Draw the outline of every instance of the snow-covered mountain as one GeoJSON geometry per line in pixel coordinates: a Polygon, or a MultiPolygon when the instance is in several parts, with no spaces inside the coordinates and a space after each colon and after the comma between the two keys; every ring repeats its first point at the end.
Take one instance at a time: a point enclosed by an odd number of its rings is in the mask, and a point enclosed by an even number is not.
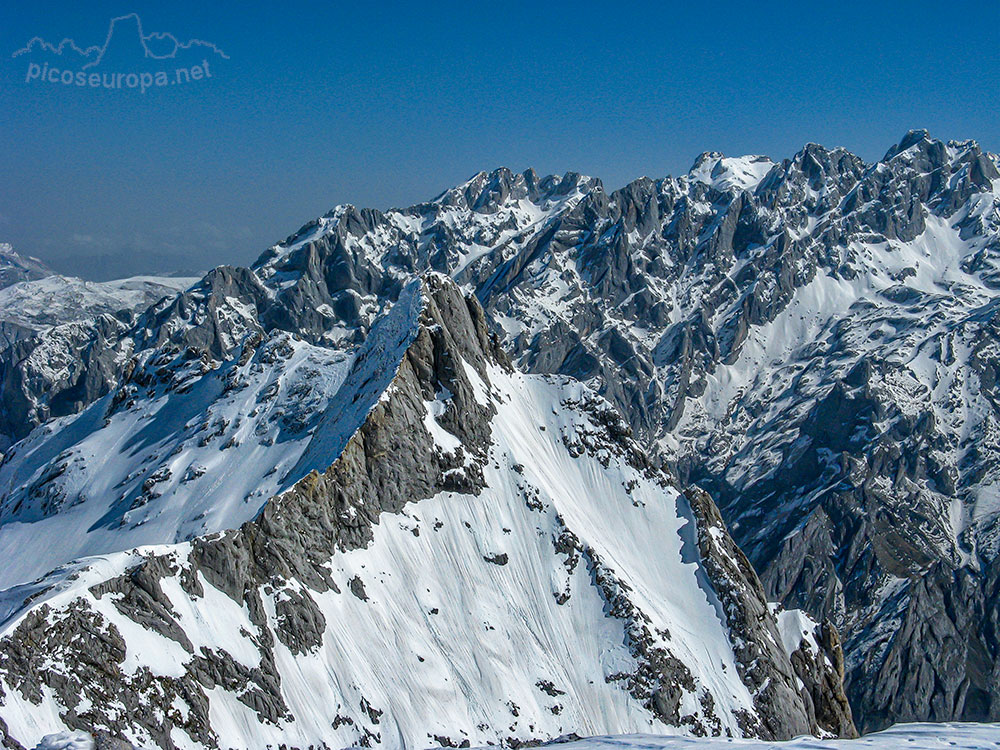
{"type": "Polygon", "coordinates": [[[43,278],[54,273],[40,260],[30,256],[22,256],[15,251],[10,243],[0,243],[0,289],[22,281],[28,281],[43,278]]]}
{"type": "Polygon", "coordinates": [[[850,713],[840,687],[842,658],[834,629],[818,626],[801,613],[769,607],[753,570],[731,539],[711,499],[702,491],[680,492],[637,446],[620,416],[583,384],[564,377],[520,374],[488,331],[483,309],[444,276],[407,283],[351,356],[341,359],[284,333],[244,339],[231,366],[212,367],[197,357],[139,361],[120,388],[78,414],[43,427],[15,447],[3,468],[11,489],[56,450],[61,471],[38,484],[49,494],[7,492],[1,533],[16,534],[6,553],[47,537],[76,545],[7,571],[7,583],[26,581],[58,559],[103,551],[0,593],[0,735],[8,747],[29,746],[64,726],[158,747],[383,746],[514,744],[566,735],[635,732],[785,738],[804,733],[852,734],[850,713]],[[153,538],[189,540],[112,553],[141,540],[145,528],[153,538]],[[108,490],[130,459],[135,470],[118,482],[124,501],[108,490]],[[189,420],[207,408],[207,430],[189,420]],[[237,474],[240,488],[214,486],[237,474]],[[240,498],[243,485],[267,490],[240,498]]]}
{"type": "MultiPolygon", "coordinates": [[[[872,165],[847,151],[810,144],[786,161],[705,153],[681,178],[640,179],[613,193],[580,174],[540,177],[532,171],[482,173],[426,203],[385,212],[340,205],[265,252],[251,269],[219,268],[179,297],[148,310],[133,327],[110,323],[55,344],[0,392],[0,415],[12,440],[25,439],[0,469],[9,496],[0,512],[0,543],[30,517],[78,512],[97,496],[108,510],[84,538],[115,540],[108,524],[119,524],[121,544],[159,528],[161,544],[234,523],[243,487],[208,504],[218,514],[185,526],[162,517],[198,504],[173,467],[172,451],[192,460],[191,440],[241,441],[242,429],[263,430],[297,467],[305,441],[259,421],[265,408],[299,414],[296,397],[282,390],[284,364],[260,363],[246,393],[278,383],[279,400],[233,424],[239,407],[223,380],[286,333],[294,348],[348,364],[369,338],[375,320],[415,276],[431,269],[448,275],[476,296],[521,371],[569,376],[590,386],[621,410],[643,449],[677,475],[683,486],[707,489],[763,579],[767,597],[834,622],[845,638],[848,689],[859,725],[868,729],[903,720],[985,720],[1000,717],[1000,580],[998,518],[997,290],[1000,286],[1000,160],[971,141],[945,143],[913,130],[872,165]],[[164,391],[204,388],[221,434],[184,414],[176,430],[166,421],[179,403],[156,406],[164,391]],[[103,443],[130,430],[112,409],[107,429],[92,404],[129,404],[150,422],[149,443],[103,443]],[[139,466],[108,458],[118,500],[107,497],[105,480],[81,468],[106,445],[137,452],[139,466]],[[80,412],[94,421],[50,422],[80,412]]],[[[333,374],[313,396],[305,414],[316,414],[339,383],[333,374]]],[[[281,491],[282,473],[263,492],[281,491]]],[[[82,552],[73,542],[64,559],[82,552]]]]}

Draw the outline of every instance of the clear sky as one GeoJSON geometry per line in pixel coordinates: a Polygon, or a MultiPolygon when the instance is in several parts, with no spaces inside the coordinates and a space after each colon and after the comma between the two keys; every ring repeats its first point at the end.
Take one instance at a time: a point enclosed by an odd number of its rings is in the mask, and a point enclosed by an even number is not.
{"type": "MultiPolygon", "coordinates": [[[[874,161],[909,128],[924,127],[942,139],[974,138],[991,151],[1000,151],[1000,2],[855,2],[465,3],[227,2],[178,0],[173,3],[3,3],[0,17],[0,238],[69,272],[108,276],[115,270],[205,269],[222,262],[250,262],[261,250],[339,202],[383,208],[425,200],[482,169],[535,167],[540,172],[578,171],[599,176],[610,189],[643,175],[655,177],[685,172],[701,150],[789,157],[808,141],[846,147],[874,161]],[[60,62],[37,51],[10,56],[36,35],[56,44],[68,36],[81,47],[103,44],[111,17],[138,13],[145,32],[169,32],[182,41],[194,38],[213,42],[229,59],[207,52],[211,76],[144,92],[27,79],[29,62],[60,62]]],[[[173,75],[176,60],[152,61],[173,75]]],[[[186,51],[185,65],[202,56],[198,47],[186,51]]]]}

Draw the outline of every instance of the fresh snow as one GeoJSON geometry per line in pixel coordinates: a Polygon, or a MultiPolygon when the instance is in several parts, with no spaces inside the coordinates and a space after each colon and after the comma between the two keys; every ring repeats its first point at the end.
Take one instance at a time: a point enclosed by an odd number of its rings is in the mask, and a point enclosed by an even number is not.
{"type": "Polygon", "coordinates": [[[731,192],[735,190],[753,191],[775,164],[770,158],[763,156],[724,157],[720,155],[705,155],[688,175],[689,179],[707,184],[720,192],[731,192]]]}
{"type": "MultiPolygon", "coordinates": [[[[998,213],[994,194],[982,193],[948,218],[926,212],[926,231],[911,242],[885,241],[862,234],[831,251],[842,256],[818,262],[807,253],[796,272],[814,263],[816,272],[791,292],[768,323],[752,326],[734,361],[719,364],[704,374],[705,391],[689,400],[678,428],[658,435],[663,453],[676,459],[711,448],[712,468],[729,468],[725,479],[744,484],[773,472],[796,431],[753,432],[762,425],[791,424],[861,359],[876,352],[898,367],[870,386],[906,416],[932,413],[942,433],[957,438],[942,450],[944,463],[961,466],[971,446],[996,444],[995,420],[971,366],[973,337],[967,330],[996,311],[996,293],[969,262],[996,237],[967,232],[971,222],[998,213]],[[826,347],[827,357],[815,358],[816,347],[826,347]]],[[[107,402],[76,417],[43,426],[18,446],[0,469],[0,498],[0,555],[21,549],[34,530],[50,529],[68,544],[37,563],[14,561],[6,585],[18,583],[17,593],[31,589],[30,578],[79,554],[104,554],[135,544],[175,542],[251,518],[270,492],[278,492],[302,472],[327,465],[377,399],[389,397],[379,382],[361,391],[376,370],[390,379],[405,335],[380,345],[365,371],[364,359],[318,347],[303,356],[337,372],[320,387],[311,411],[320,416],[293,439],[263,418],[236,422],[242,412],[220,395],[211,405],[224,427],[209,450],[194,450],[190,439],[212,429],[195,424],[181,442],[162,439],[171,410],[194,396],[147,403],[111,416],[109,425],[100,426],[107,402]],[[133,508],[141,486],[154,478],[178,448],[189,468],[213,470],[187,493],[178,489],[173,465],[162,495],[156,481],[147,501],[133,508]],[[243,467],[262,464],[241,442],[251,428],[284,449],[279,470],[267,477],[241,476],[243,467]],[[130,454],[124,440],[146,420],[159,439],[130,454]],[[109,455],[112,479],[77,466],[109,455]],[[122,538],[103,544],[101,523],[110,529],[115,521],[122,538]],[[100,505],[110,486],[124,495],[118,505],[100,505]],[[45,472],[55,466],[63,475],[42,489],[45,472]],[[216,489],[212,475],[237,484],[216,489]],[[251,481],[264,492],[246,500],[251,481]],[[214,509],[207,519],[196,516],[204,508],[214,509]]],[[[483,297],[496,277],[476,278],[477,269],[497,267],[553,228],[553,242],[526,265],[528,282],[514,289],[495,317],[511,341],[548,330],[555,321],[572,322],[591,289],[581,230],[560,223],[593,187],[585,178],[558,200],[537,203],[517,197],[480,211],[466,202],[490,177],[484,173],[424,206],[387,212],[371,231],[353,235],[347,228],[356,209],[340,206],[297,237],[278,246],[255,268],[268,295],[279,295],[299,278],[286,261],[310,242],[326,238],[394,273],[390,252],[409,245],[423,258],[435,253],[461,284],[480,283],[483,297]]],[[[685,177],[655,183],[660,194],[685,193],[691,215],[711,215],[711,202],[757,189],[774,165],[764,158],[707,156],[685,177]]],[[[593,339],[614,326],[641,350],[667,338],[670,325],[687,322],[703,303],[707,273],[693,262],[683,268],[664,257],[677,280],[648,279],[655,298],[669,305],[669,323],[658,329],[626,318],[619,308],[630,300],[614,300],[593,339]]],[[[929,520],[946,544],[954,545],[973,526],[988,526],[1000,512],[1000,475],[989,465],[983,477],[929,520]]],[[[776,223],[796,242],[820,244],[824,224],[840,216],[838,207],[824,214],[809,208],[798,225],[776,223]]],[[[250,381],[248,396],[257,399],[281,379],[280,403],[298,403],[282,378],[293,363],[239,376],[250,381]]],[[[436,421],[449,397],[442,392],[426,404],[424,425],[441,450],[448,451],[456,439],[436,421]]],[[[365,579],[369,594],[405,596],[408,590],[368,581],[363,564],[347,554],[330,562],[365,579]]],[[[785,648],[806,634],[811,624],[792,612],[777,613],[785,648]]],[[[636,253],[647,252],[641,231],[608,222],[595,230],[600,237],[626,237],[636,253]]],[[[220,693],[212,713],[237,728],[254,719],[220,693]]],[[[768,245],[750,247],[728,267],[726,283],[773,248],[774,236],[768,245]]],[[[387,521],[376,532],[377,544],[405,547],[414,543],[387,521]]],[[[745,298],[710,311],[709,327],[716,332],[736,311],[745,298]]],[[[657,363],[650,380],[669,391],[669,364],[657,363]]],[[[820,205],[828,188],[805,186],[804,203],[820,205]]],[[[498,397],[484,382],[473,380],[477,401],[498,397]]],[[[393,559],[385,564],[385,578],[404,575],[393,559]]],[[[976,561],[977,550],[958,549],[955,560],[976,561]]],[[[473,512],[459,499],[440,513],[473,512]]],[[[886,597],[901,588],[901,578],[885,581],[886,597]]],[[[329,341],[346,340],[353,331],[334,328],[329,341]]],[[[302,705],[308,705],[310,685],[300,686],[302,705]]],[[[766,287],[757,299],[766,304],[774,300],[766,287]]],[[[443,501],[437,497],[419,505],[421,511],[443,501]]],[[[477,518],[462,516],[481,535],[477,518]]],[[[366,311],[377,308],[375,297],[367,297],[366,311]]],[[[502,545],[481,545],[490,556],[502,545]]],[[[221,375],[240,368],[225,362],[221,375]]],[[[297,354],[309,347],[293,340],[297,354]]],[[[960,144],[947,147],[957,159],[960,144]]],[[[715,654],[689,653],[696,660],[715,654]]],[[[514,561],[497,570],[515,570],[514,561]]],[[[707,226],[703,240],[718,227],[707,226]]],[[[888,169],[880,163],[869,174],[888,169]]]]}
{"type": "Polygon", "coordinates": [[[817,654],[822,652],[816,639],[817,623],[802,610],[786,610],[777,604],[772,604],[771,608],[775,615],[782,644],[786,653],[791,654],[800,648],[804,639],[817,654]]]}
{"type": "MultiPolygon", "coordinates": [[[[807,736],[784,742],[768,742],[746,739],[714,738],[689,738],[639,734],[592,737],[542,746],[565,750],[731,750],[735,749],[756,750],[866,750],[870,748],[882,750],[991,750],[1000,744],[1000,725],[963,723],[926,724],[900,724],[883,731],[852,740],[818,740],[807,736]]],[[[96,750],[93,740],[83,732],[62,732],[46,736],[34,750],[96,750]]]]}
{"type": "Polygon", "coordinates": [[[557,744],[558,750],[730,750],[741,747],[747,750],[864,750],[871,748],[883,750],[991,750],[1000,744],[1000,724],[946,723],[938,724],[924,723],[920,724],[900,724],[886,730],[855,739],[820,740],[812,737],[803,737],[784,742],[767,742],[749,739],[707,738],[689,738],[637,735],[595,737],[557,744]]]}

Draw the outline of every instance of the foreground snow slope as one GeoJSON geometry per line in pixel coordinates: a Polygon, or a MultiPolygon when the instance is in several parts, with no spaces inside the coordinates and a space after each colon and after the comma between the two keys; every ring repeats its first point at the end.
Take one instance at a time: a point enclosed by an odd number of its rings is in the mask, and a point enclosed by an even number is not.
{"type": "Polygon", "coordinates": [[[733,748],[744,748],[748,750],[865,750],[872,748],[884,750],[989,750],[1000,745],[1000,724],[942,723],[938,724],[903,724],[855,739],[833,740],[820,740],[810,737],[803,737],[785,742],[765,742],[754,740],[668,737],[643,735],[630,735],[588,738],[559,745],[560,750],[729,750],[733,748]]]}
{"type": "MultiPolygon", "coordinates": [[[[782,742],[769,742],[756,740],[723,738],[689,738],[639,734],[595,737],[560,743],[552,746],[562,750],[731,750],[735,748],[746,750],[884,750],[991,750],[1000,744],[1000,724],[944,723],[940,724],[901,724],[880,732],[849,740],[820,740],[810,737],[802,737],[782,742]]],[[[62,732],[46,737],[35,750],[95,750],[93,737],[81,732],[62,732]]]]}
{"type": "Polygon", "coordinates": [[[166,748],[360,745],[398,748],[543,740],[563,735],[632,732],[771,737],[853,731],[836,669],[841,657],[833,636],[800,618],[779,627],[751,570],[705,495],[684,496],[641,454],[618,415],[580,383],[517,373],[487,333],[481,308],[444,278],[407,286],[395,308],[375,326],[339,389],[356,394],[328,409],[294,468],[305,475],[236,531],[77,561],[36,582],[0,592],[0,734],[29,747],[57,727],[101,731],[140,744],[166,748]]]}

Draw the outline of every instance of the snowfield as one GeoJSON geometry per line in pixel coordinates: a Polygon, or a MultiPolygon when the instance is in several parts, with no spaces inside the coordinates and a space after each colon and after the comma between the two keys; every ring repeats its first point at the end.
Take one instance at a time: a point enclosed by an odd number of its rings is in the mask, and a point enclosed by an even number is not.
{"type": "Polygon", "coordinates": [[[852,740],[822,740],[812,737],[801,737],[787,742],[765,742],[754,740],[718,738],[689,738],[640,735],[625,735],[589,738],[558,745],[561,750],[730,750],[735,747],[750,750],[865,750],[872,748],[879,750],[932,750],[938,748],[953,750],[984,750],[1000,747],[1000,724],[948,723],[937,724],[923,723],[919,724],[902,724],[852,740]]]}
{"type": "MultiPolygon", "coordinates": [[[[492,369],[489,385],[476,381],[477,396],[498,409],[484,490],[479,496],[449,492],[411,505],[400,515],[382,517],[370,546],[331,556],[328,565],[336,589],[321,593],[306,590],[328,622],[319,650],[299,655],[280,644],[275,653],[282,694],[295,720],[275,727],[259,722],[254,712],[221,687],[209,692],[212,724],[222,746],[308,745],[319,740],[347,744],[367,726],[373,743],[410,748],[455,735],[455,727],[479,728],[468,739],[479,744],[492,741],[496,729],[523,739],[613,728],[650,733],[664,726],[623,689],[604,687],[610,676],[637,670],[621,621],[606,616],[603,595],[592,583],[587,557],[601,560],[627,588],[659,642],[691,669],[699,689],[683,696],[682,712],[702,716],[698,693],[710,691],[723,726],[737,729],[736,711],[753,712],[753,697],[741,682],[719,602],[701,580],[701,566],[692,559],[693,519],[685,515],[680,497],[632,468],[569,453],[563,444],[591,433],[595,427],[571,405],[587,397],[585,386],[492,369]],[[578,564],[557,554],[553,544],[569,528],[587,552],[578,564]],[[331,717],[343,720],[338,730],[330,732],[331,717]]],[[[102,581],[127,572],[146,555],[164,554],[181,568],[188,546],[182,543],[86,559],[57,574],[65,580],[34,599],[58,609],[81,598],[121,630],[128,647],[124,669],[180,678],[189,657],[181,645],[135,624],[91,590],[102,581]]],[[[224,648],[240,663],[252,669],[262,659],[249,635],[257,630],[240,607],[202,578],[203,597],[191,600],[174,577],[160,584],[194,648],[224,648]]],[[[16,737],[37,737],[61,712],[55,701],[31,707],[6,685],[9,698],[1,713],[16,737]]],[[[430,434],[443,452],[456,450],[458,442],[433,416],[441,407],[429,407],[430,434]]],[[[292,581],[287,588],[263,597],[269,620],[278,620],[281,600],[303,590],[292,581]]],[[[6,591],[0,618],[29,593],[29,586],[6,591]]],[[[0,626],[0,634],[11,633],[27,610],[0,626]]],[[[181,747],[201,747],[179,732],[174,739],[181,747]]]]}
{"type": "MultiPolygon", "coordinates": [[[[712,738],[688,738],[638,734],[595,737],[544,746],[567,750],[731,750],[735,748],[750,750],[868,750],[932,750],[939,748],[950,750],[989,750],[1000,746],[1000,724],[945,723],[941,724],[903,724],[853,740],[818,740],[812,737],[804,737],[785,742],[766,742],[751,740],[712,738]]],[[[87,734],[74,732],[49,735],[37,746],[35,750],[95,750],[94,742],[87,734]]]]}

